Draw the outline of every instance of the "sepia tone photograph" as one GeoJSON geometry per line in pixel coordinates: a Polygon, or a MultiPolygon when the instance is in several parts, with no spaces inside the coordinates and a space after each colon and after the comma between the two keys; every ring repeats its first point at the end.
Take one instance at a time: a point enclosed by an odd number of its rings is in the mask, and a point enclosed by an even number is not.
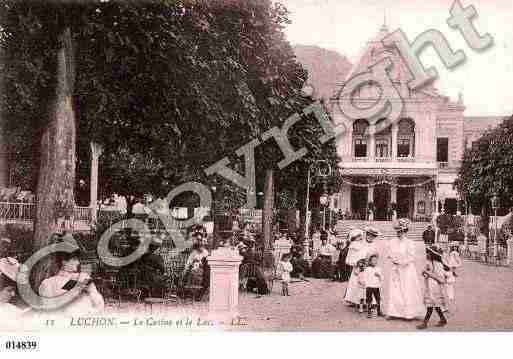
{"type": "MultiPolygon", "coordinates": [[[[273,332],[510,332],[513,328],[513,105],[510,85],[513,81],[513,4],[508,0],[353,1],[321,0],[84,0],[66,1],[2,0],[0,10],[0,333],[88,333],[273,332]]],[[[0,343],[6,352],[38,350],[39,342],[13,336],[0,343]]]]}

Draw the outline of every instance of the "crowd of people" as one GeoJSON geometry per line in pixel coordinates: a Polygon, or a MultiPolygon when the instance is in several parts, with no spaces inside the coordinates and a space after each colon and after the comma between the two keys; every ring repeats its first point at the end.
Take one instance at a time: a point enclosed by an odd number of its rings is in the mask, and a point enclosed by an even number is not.
{"type": "MultiPolygon", "coordinates": [[[[343,296],[344,301],[359,313],[366,313],[369,318],[374,315],[408,319],[424,317],[424,321],[417,327],[425,329],[434,310],[440,317],[439,326],[446,325],[447,319],[445,314],[455,300],[454,284],[458,276],[457,271],[462,264],[457,245],[451,246],[445,251],[434,243],[433,229],[429,226],[423,236],[426,246],[426,264],[421,268],[417,268],[413,241],[408,238],[409,220],[401,219],[395,222],[396,237],[385,243],[380,243],[381,233],[373,227],[351,230],[346,238],[337,237],[334,231],[314,230],[310,243],[293,232],[287,240],[291,241],[290,253],[281,253],[277,263],[277,279],[281,279],[283,296],[290,295],[289,288],[292,278],[308,281],[307,277],[322,278],[335,281],[347,282],[343,296]]],[[[161,295],[169,280],[163,258],[159,253],[163,240],[157,236],[153,236],[144,255],[121,270],[136,272],[139,276],[138,281],[143,289],[143,298],[161,295]]],[[[191,247],[186,254],[187,258],[180,277],[183,281],[201,288],[201,295],[208,291],[210,272],[207,259],[211,248],[204,228],[199,226],[191,229],[187,237],[191,240],[191,247]]],[[[81,273],[82,252],[76,251],[72,253],[56,253],[57,270],[41,282],[37,291],[42,297],[51,298],[64,294],[76,285],[81,273]]],[[[261,241],[250,231],[243,231],[241,236],[232,239],[230,244],[243,257],[241,269],[253,264],[255,271],[246,289],[265,295],[270,291],[263,263],[262,249],[257,247],[261,241]]],[[[9,250],[10,244],[8,239],[4,238],[0,240],[0,311],[7,316],[19,315],[18,308],[9,304],[16,295],[16,274],[19,264],[9,250]]],[[[79,278],[86,283],[79,297],[65,308],[65,312],[74,314],[100,312],[104,309],[105,301],[94,280],[87,276],[79,278]]]]}
{"type": "Polygon", "coordinates": [[[455,302],[454,284],[457,277],[457,270],[462,264],[459,254],[459,247],[456,243],[445,250],[435,244],[429,229],[425,232],[424,239],[426,243],[426,264],[417,271],[414,244],[408,237],[409,223],[408,219],[399,219],[394,226],[396,236],[383,246],[376,246],[376,240],[380,238],[380,233],[372,227],[368,227],[363,230],[357,229],[351,230],[348,236],[349,245],[345,263],[351,267],[351,275],[345,291],[344,299],[348,305],[356,308],[358,312],[363,313],[366,307],[368,317],[372,317],[372,310],[376,311],[378,316],[385,316],[390,319],[400,318],[409,320],[425,317],[417,329],[426,329],[433,311],[437,312],[440,318],[436,326],[444,326],[448,323],[445,314],[455,302]],[[418,273],[422,274],[421,278],[418,273]]]}

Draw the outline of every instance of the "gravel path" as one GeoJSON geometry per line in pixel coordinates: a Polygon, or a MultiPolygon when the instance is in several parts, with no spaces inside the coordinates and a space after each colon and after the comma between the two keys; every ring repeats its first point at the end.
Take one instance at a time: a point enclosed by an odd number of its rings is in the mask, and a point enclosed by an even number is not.
{"type": "MultiPolygon", "coordinates": [[[[309,282],[297,282],[290,285],[290,297],[281,296],[280,282],[275,283],[273,295],[258,297],[254,294],[242,294],[239,300],[241,316],[248,325],[239,329],[254,330],[311,331],[313,330],[340,331],[407,331],[416,330],[417,321],[389,320],[382,318],[367,319],[365,314],[359,314],[352,308],[347,307],[341,300],[347,284],[312,278],[309,282]]],[[[428,330],[443,331],[513,330],[513,268],[489,266],[471,261],[464,261],[455,285],[456,295],[456,305],[448,315],[449,325],[443,329],[431,327],[428,330]]],[[[424,244],[418,243],[416,249],[418,270],[424,264],[424,244]]],[[[429,324],[433,325],[439,320],[435,312],[429,324]]]]}

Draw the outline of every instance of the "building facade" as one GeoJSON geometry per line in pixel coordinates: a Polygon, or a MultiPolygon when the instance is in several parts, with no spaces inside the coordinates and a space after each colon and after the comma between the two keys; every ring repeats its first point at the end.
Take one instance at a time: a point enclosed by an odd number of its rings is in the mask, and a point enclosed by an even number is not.
{"type": "MultiPolygon", "coordinates": [[[[380,125],[380,120],[373,124],[364,118],[355,120],[337,140],[337,151],[340,158],[339,170],[344,180],[339,193],[334,196],[332,205],[343,212],[350,213],[352,218],[368,219],[370,214],[376,220],[389,220],[394,208],[398,216],[429,221],[436,209],[435,203],[439,203],[438,210],[455,213],[460,199],[453,187],[465,148],[482,135],[488,129],[496,126],[506,117],[464,117],[465,106],[462,95],[455,101],[439,93],[432,83],[412,92],[406,84],[412,78],[396,47],[384,48],[381,41],[389,32],[384,25],[376,38],[368,41],[358,61],[346,79],[366,70],[387,56],[394,65],[389,71],[392,83],[400,97],[391,101],[402,101],[403,109],[400,118],[387,127],[380,125]]],[[[362,108],[368,107],[379,100],[382,91],[376,86],[368,85],[361,88],[350,97],[355,106],[362,108]]],[[[337,94],[330,101],[330,113],[335,122],[342,121],[339,109],[344,100],[337,94]]]]}

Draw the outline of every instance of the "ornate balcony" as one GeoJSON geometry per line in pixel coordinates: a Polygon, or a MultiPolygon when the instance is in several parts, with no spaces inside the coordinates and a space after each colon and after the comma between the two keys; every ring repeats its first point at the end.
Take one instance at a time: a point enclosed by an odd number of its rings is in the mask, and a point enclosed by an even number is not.
{"type": "Polygon", "coordinates": [[[376,157],[375,160],[377,162],[390,162],[392,161],[392,157],[376,157]]]}
{"type": "Polygon", "coordinates": [[[395,159],[399,162],[415,162],[415,157],[409,156],[407,157],[398,157],[395,159]]]}

